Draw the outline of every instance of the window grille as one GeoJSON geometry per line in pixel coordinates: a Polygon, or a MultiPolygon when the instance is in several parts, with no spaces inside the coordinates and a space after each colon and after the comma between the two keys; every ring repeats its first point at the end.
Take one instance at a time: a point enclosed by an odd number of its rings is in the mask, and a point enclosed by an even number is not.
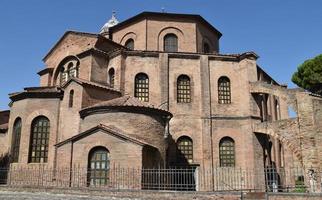
{"type": "Polygon", "coordinates": [[[178,77],[177,82],[177,102],[180,103],[190,103],[191,101],[191,91],[190,93],[191,88],[190,83],[190,79],[189,77],[185,75],[182,75],[178,77]]]}
{"type": "Polygon", "coordinates": [[[178,50],[178,39],[176,35],[174,34],[167,34],[164,38],[164,51],[167,52],[177,52],[178,50]]]}
{"type": "Polygon", "coordinates": [[[142,73],[138,74],[137,74],[135,78],[135,92],[134,96],[139,99],[143,101],[148,102],[149,100],[149,79],[147,75],[142,73]]]}
{"type": "Polygon", "coordinates": [[[191,164],[193,161],[193,144],[192,139],[186,136],[182,136],[184,137],[180,137],[177,142],[178,154],[179,163],[184,163],[191,164]]]}
{"type": "Polygon", "coordinates": [[[38,117],[32,122],[31,131],[30,147],[29,162],[34,163],[38,163],[47,162],[48,156],[48,148],[49,138],[50,128],[50,124],[49,120],[45,117],[38,117]]]}
{"type": "Polygon", "coordinates": [[[232,138],[226,137],[222,139],[221,140],[219,145],[219,149],[220,165],[222,167],[234,167],[235,165],[235,148],[234,141],[232,138]]]}
{"type": "Polygon", "coordinates": [[[90,169],[89,175],[89,184],[92,186],[97,186],[104,185],[108,184],[109,180],[109,172],[110,168],[109,155],[108,151],[104,148],[100,147],[98,148],[93,149],[89,156],[89,171],[90,169]]]}
{"type": "Polygon", "coordinates": [[[20,141],[21,135],[21,129],[22,125],[20,117],[19,119],[18,117],[15,121],[13,128],[13,132],[12,139],[13,142],[12,147],[12,157],[11,161],[14,162],[18,162],[19,158],[20,141]]]}
{"type": "Polygon", "coordinates": [[[225,77],[220,77],[218,81],[218,100],[219,104],[230,104],[231,102],[231,91],[230,82],[229,78],[225,77]]]}

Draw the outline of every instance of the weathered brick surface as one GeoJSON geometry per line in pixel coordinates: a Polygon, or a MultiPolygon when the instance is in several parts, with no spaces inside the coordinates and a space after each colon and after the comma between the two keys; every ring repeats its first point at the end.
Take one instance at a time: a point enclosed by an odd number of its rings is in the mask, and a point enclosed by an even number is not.
{"type": "MultiPolygon", "coordinates": [[[[58,148],[54,145],[80,133],[102,124],[115,127],[127,135],[143,141],[157,149],[162,159],[156,160],[155,166],[160,164],[176,165],[177,140],[182,136],[189,136],[193,141],[193,164],[199,165],[202,170],[212,169],[220,164],[219,153],[219,142],[224,137],[231,137],[235,143],[235,167],[261,169],[266,166],[289,167],[300,165],[306,169],[312,166],[321,169],[322,148],[318,144],[322,142],[321,129],[321,98],[311,96],[303,91],[291,90],[281,87],[259,68],[256,63],[257,56],[251,52],[239,55],[201,54],[202,44],[209,41],[212,52],[217,52],[219,47],[218,37],[205,26],[193,20],[174,19],[164,18],[151,18],[133,23],[113,32],[113,41],[123,44],[130,38],[134,38],[136,50],[146,50],[150,52],[138,51],[117,50],[112,41],[108,41],[95,34],[68,32],[44,60],[46,67],[53,68],[53,73],[41,75],[41,86],[59,85],[59,65],[68,56],[76,56],[80,63],[78,75],[81,79],[107,85],[109,84],[108,69],[115,68],[115,89],[120,92],[109,92],[98,87],[89,87],[73,82],[63,87],[64,94],[63,98],[25,98],[12,103],[8,134],[0,141],[6,144],[0,150],[7,153],[10,148],[14,120],[18,117],[22,118],[22,133],[19,162],[12,166],[39,166],[28,162],[31,120],[40,115],[48,117],[51,123],[48,166],[68,166],[75,164],[87,166],[89,150],[98,145],[106,147],[110,152],[113,161],[126,165],[142,166],[143,157],[149,157],[141,147],[99,131],[78,140],[73,148],[68,143],[58,148]],[[125,94],[134,95],[134,80],[137,73],[146,73],[149,77],[149,103],[172,113],[173,117],[169,124],[169,138],[164,138],[168,134],[166,120],[159,115],[157,110],[147,114],[143,108],[140,112],[114,108],[109,108],[82,118],[79,113],[84,108],[125,94]],[[183,74],[189,76],[191,85],[191,103],[177,103],[177,78],[183,74]],[[218,79],[223,76],[229,77],[231,88],[231,104],[218,104],[218,79]],[[185,53],[163,53],[163,37],[168,33],[178,34],[178,50],[185,53]],[[298,113],[297,119],[289,119],[287,110],[289,105],[298,113]],[[70,90],[74,90],[74,104],[72,108],[68,107],[70,90]],[[93,47],[101,49],[91,53],[83,53],[93,47]]],[[[210,175],[210,180],[213,184],[215,177],[210,175]]],[[[261,184],[264,180],[256,179],[261,184]]],[[[153,165],[149,160],[149,166],[153,165]]]]}

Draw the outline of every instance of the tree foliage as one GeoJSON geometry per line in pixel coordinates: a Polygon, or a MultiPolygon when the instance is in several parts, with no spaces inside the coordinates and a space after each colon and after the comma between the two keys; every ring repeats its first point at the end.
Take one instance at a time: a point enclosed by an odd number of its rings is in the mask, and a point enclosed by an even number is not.
{"type": "Polygon", "coordinates": [[[312,59],[310,59],[301,64],[293,75],[292,77],[292,81],[300,87],[301,87],[311,92],[322,95],[322,54],[321,54],[312,59]]]}

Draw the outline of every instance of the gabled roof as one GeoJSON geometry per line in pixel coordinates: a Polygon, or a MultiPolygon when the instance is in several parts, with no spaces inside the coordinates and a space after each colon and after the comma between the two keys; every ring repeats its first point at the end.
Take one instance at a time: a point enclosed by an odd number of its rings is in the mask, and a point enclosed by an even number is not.
{"type": "Polygon", "coordinates": [[[63,146],[63,145],[68,143],[77,141],[86,137],[98,131],[102,131],[105,133],[122,140],[127,141],[128,141],[137,145],[144,146],[150,146],[155,148],[154,146],[146,142],[130,136],[121,130],[112,125],[108,126],[107,126],[103,124],[100,124],[96,126],[85,131],[74,136],[56,144],[55,146],[58,147],[63,146]]]}
{"type": "Polygon", "coordinates": [[[148,113],[152,114],[157,113],[165,116],[169,116],[172,117],[172,115],[169,111],[158,108],[153,105],[146,102],[144,102],[136,98],[129,95],[124,95],[124,96],[110,100],[101,102],[89,107],[84,108],[80,111],[80,115],[83,117],[89,115],[93,113],[100,112],[110,108],[121,108],[137,112],[140,111],[145,111],[143,110],[150,111],[146,113],[148,113]]]}
{"type": "Polygon", "coordinates": [[[110,44],[116,47],[121,48],[125,48],[125,47],[111,40],[110,40],[99,34],[93,33],[84,32],[74,31],[68,30],[70,31],[66,31],[64,34],[56,43],[45,56],[43,59],[44,62],[58,46],[67,36],[71,34],[75,35],[79,35],[87,37],[97,38],[96,44],[93,46],[98,46],[96,47],[100,48],[100,45],[97,45],[97,42],[105,42],[110,44]]]}
{"type": "Polygon", "coordinates": [[[167,17],[175,19],[176,18],[182,18],[195,20],[205,25],[211,30],[217,34],[219,39],[222,35],[222,33],[221,33],[214,27],[202,17],[200,15],[192,14],[186,14],[170,13],[150,12],[143,12],[130,18],[110,28],[109,30],[112,34],[114,30],[115,31],[120,29],[125,26],[141,19],[145,19],[151,17],[167,17]]]}

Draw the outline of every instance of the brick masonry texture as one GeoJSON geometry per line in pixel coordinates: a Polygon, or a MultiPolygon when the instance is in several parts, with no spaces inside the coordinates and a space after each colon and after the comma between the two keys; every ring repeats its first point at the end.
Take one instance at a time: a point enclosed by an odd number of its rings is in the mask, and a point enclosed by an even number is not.
{"type": "MultiPolygon", "coordinates": [[[[234,141],[235,167],[257,170],[266,167],[290,168],[299,167],[306,171],[311,168],[322,170],[322,124],[322,98],[298,89],[288,89],[278,84],[257,65],[257,54],[250,52],[239,54],[219,54],[219,35],[210,27],[193,18],[178,16],[173,18],[164,14],[150,16],[129,22],[120,28],[115,27],[106,35],[68,31],[63,36],[44,58],[45,69],[40,72],[40,89],[32,91],[27,89],[22,93],[11,94],[10,118],[0,125],[8,124],[8,130],[4,133],[0,133],[0,153],[11,153],[14,122],[19,116],[22,120],[22,128],[19,153],[19,161],[10,165],[14,167],[42,166],[51,167],[71,167],[75,165],[87,168],[90,149],[98,146],[106,148],[109,152],[111,164],[135,167],[166,167],[179,165],[177,141],[182,136],[190,137],[193,142],[193,165],[199,166],[201,170],[208,170],[220,166],[219,146],[222,139],[228,137],[234,141]],[[32,121],[38,116],[46,116],[50,122],[48,163],[28,163],[32,121]],[[139,73],[145,73],[149,78],[149,107],[138,105],[110,105],[105,103],[122,96],[135,96],[135,76],[139,73]],[[187,103],[177,103],[177,79],[181,74],[190,77],[190,88],[191,101],[187,103]],[[228,77],[230,81],[231,104],[219,104],[218,81],[220,77],[228,77]],[[70,79],[66,84],[61,83],[62,69],[72,60],[77,62],[77,78],[70,79]],[[163,36],[170,33],[178,36],[178,52],[163,52],[163,36]],[[134,50],[129,50],[122,46],[129,39],[134,39],[134,50]],[[114,71],[114,87],[110,88],[111,78],[108,73],[113,67],[114,71]],[[120,132],[116,134],[111,131],[94,129],[99,126],[104,126],[120,132]],[[202,53],[205,41],[210,45],[210,53],[202,53]],[[290,118],[288,112],[289,107],[297,112],[296,118],[290,118]],[[73,91],[73,106],[69,106],[71,99],[71,91],[73,91]],[[49,88],[59,87],[55,93],[49,88]]],[[[199,188],[205,191],[214,188],[210,184],[209,188],[199,188]]],[[[305,177],[308,185],[309,177],[305,177]]]]}

